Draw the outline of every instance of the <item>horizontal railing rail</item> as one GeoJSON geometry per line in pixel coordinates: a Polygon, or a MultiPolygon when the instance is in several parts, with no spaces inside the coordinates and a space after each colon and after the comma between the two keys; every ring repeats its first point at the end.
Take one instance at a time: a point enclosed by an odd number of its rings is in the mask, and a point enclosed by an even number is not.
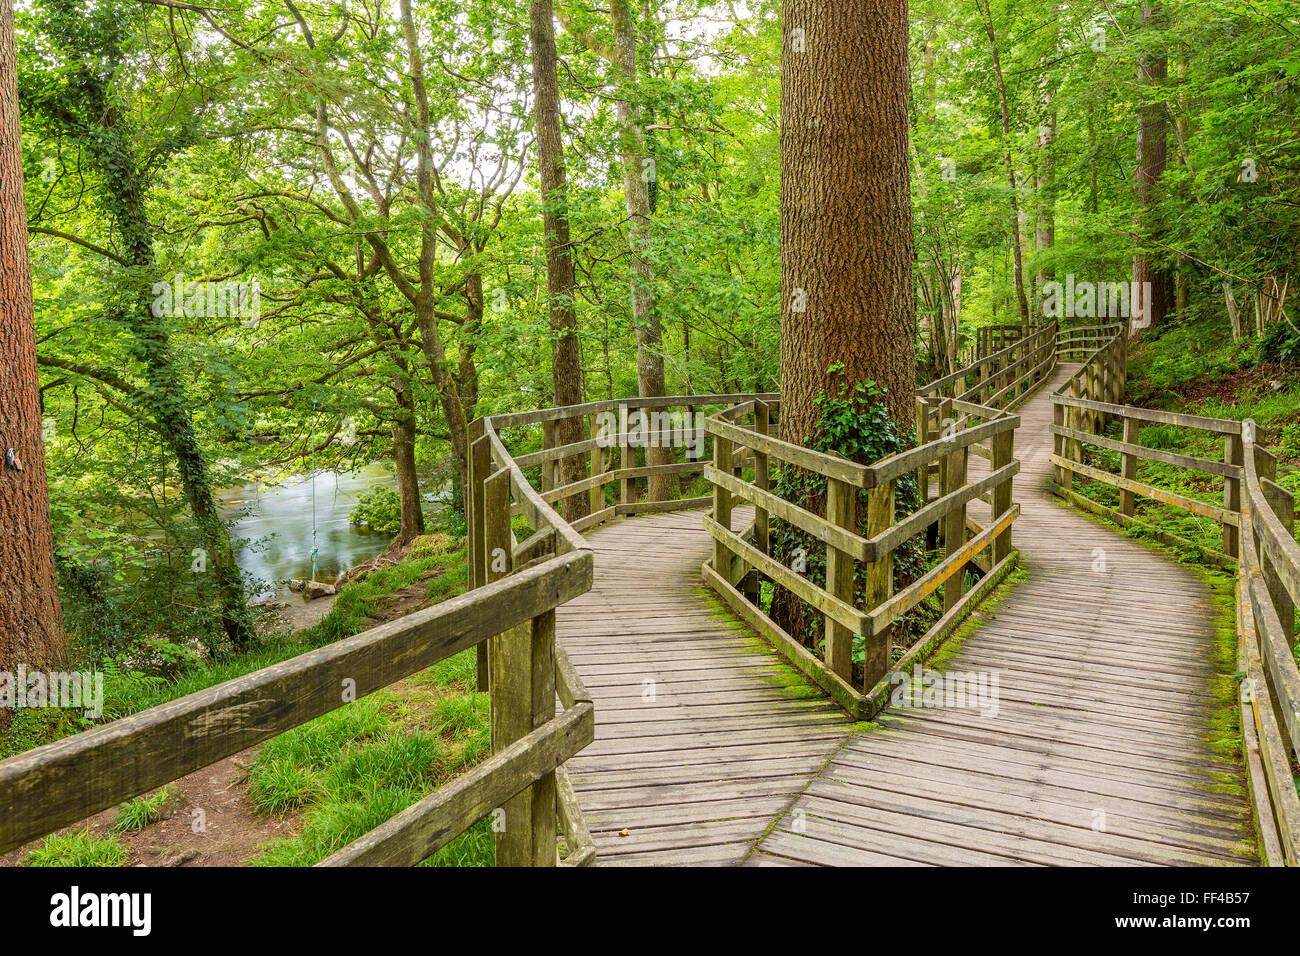
{"type": "MultiPolygon", "coordinates": [[[[590,589],[593,569],[589,550],[546,560],[517,575],[283,662],[0,761],[0,852],[7,851],[290,730],[486,640],[502,628],[535,627],[537,621],[553,620],[555,607],[590,589]]],[[[405,844],[404,862],[419,862],[493,809],[498,802],[521,791],[528,780],[498,754],[325,862],[373,862],[360,848],[383,834],[405,844]],[[487,794],[488,806],[475,817],[465,808],[480,805],[487,794]],[[421,827],[409,830],[400,824],[415,816],[421,827]]],[[[594,727],[589,697],[579,689],[573,707],[530,746],[529,770],[557,766],[592,739],[594,727]]]]}

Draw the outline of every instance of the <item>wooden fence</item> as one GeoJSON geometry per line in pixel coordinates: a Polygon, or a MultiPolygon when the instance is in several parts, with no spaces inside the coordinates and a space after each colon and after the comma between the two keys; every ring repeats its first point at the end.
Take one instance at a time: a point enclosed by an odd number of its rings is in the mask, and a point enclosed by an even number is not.
{"type": "MultiPolygon", "coordinates": [[[[555,607],[590,589],[593,570],[591,550],[582,549],[538,563],[521,573],[341,641],[201,691],[0,761],[0,852],[7,851],[269,739],[488,639],[503,628],[529,632],[538,646],[552,643],[555,607]]],[[[414,864],[424,859],[496,808],[554,776],[555,769],[594,738],[594,720],[591,700],[560,652],[554,666],[538,676],[538,683],[559,690],[566,711],[539,722],[511,746],[500,749],[481,764],[328,858],[321,865],[414,864]]],[[[554,865],[556,854],[554,813],[548,831],[531,846],[529,862],[554,865]]],[[[514,703],[494,700],[494,719],[500,706],[514,703]]]]}
{"type": "Polygon", "coordinates": [[[1059,495],[1122,526],[1141,528],[1146,534],[1182,548],[1198,550],[1205,561],[1236,571],[1235,607],[1239,639],[1240,705],[1246,767],[1263,857],[1269,865],[1300,865],[1300,800],[1292,771],[1300,743],[1300,676],[1295,657],[1295,607],[1300,598],[1300,548],[1293,536],[1294,497],[1277,483],[1277,459],[1263,446],[1264,434],[1253,422],[1203,417],[1122,405],[1127,343],[1121,328],[1095,329],[1090,351],[1079,370],[1054,395],[1054,489],[1059,495]],[[1222,551],[1216,551],[1151,527],[1135,517],[1135,498],[1143,497],[1220,523],[1222,551]],[[1138,463],[1145,460],[1223,479],[1222,502],[1205,501],[1138,480],[1138,463]],[[1223,460],[1201,458],[1145,446],[1137,441],[1142,424],[1173,426],[1223,440],[1223,460]],[[1112,508],[1078,494],[1073,488],[1073,476],[1099,482],[1119,492],[1119,508],[1112,508]],[[1084,445],[1119,454],[1119,471],[1115,472],[1084,462],[1084,445]],[[1103,434],[1118,421],[1121,439],[1103,434]]]}
{"type": "Polygon", "coordinates": [[[1020,466],[1014,455],[1014,432],[1021,420],[1009,411],[1049,377],[1055,365],[1056,326],[1050,323],[917,391],[917,446],[867,466],[784,442],[770,434],[780,408],[778,396],[754,397],[707,419],[714,460],[705,473],[712,486],[712,508],[704,523],[714,540],[713,557],[702,567],[706,583],[736,612],[856,718],[869,719],[887,702],[892,674],[931,653],[1015,565],[1010,532],[1020,507],[1012,502],[1012,481],[1020,466]],[[764,580],[783,587],[824,618],[823,652],[819,656],[786,632],[762,609],[759,598],[764,580]],[[821,587],[771,554],[770,527],[772,515],[815,538],[826,546],[826,582],[821,587]],[[816,474],[826,485],[826,518],[772,493],[773,464],[816,474]],[[896,594],[893,589],[894,554],[906,541],[926,533],[941,547],[941,556],[925,574],[896,594]],[[895,662],[891,662],[891,634],[896,620],[942,590],[943,616],[895,662]],[[911,514],[896,516],[894,483],[903,475],[916,475],[921,505],[911,514]],[[730,526],[736,504],[752,505],[756,518],[739,533],[730,526]],[[988,459],[988,475],[971,481],[968,469],[971,454],[988,459]],[[977,499],[990,504],[990,519],[983,525],[971,515],[967,506],[977,499]],[[862,643],[862,681],[853,683],[854,642],[862,643]],[[976,567],[985,574],[968,590],[965,572],[976,567]],[[752,477],[745,481],[740,463],[753,460],[752,477]],[[857,601],[855,580],[865,582],[861,603],[857,601]]]}
{"type": "MultiPolygon", "coordinates": [[[[620,399],[483,417],[471,424],[470,472],[466,490],[471,595],[532,573],[535,568],[557,561],[592,560],[581,533],[620,516],[700,507],[710,499],[673,496],[654,501],[640,492],[656,475],[688,479],[703,473],[706,436],[697,419],[704,409],[758,397],[746,394],[620,399]],[[540,427],[542,449],[513,456],[502,434],[511,430],[535,437],[540,427]],[[570,523],[560,515],[565,501],[581,497],[589,513],[570,523]],[[581,458],[585,477],[560,485],[566,460],[581,458]],[[576,421],[584,436],[576,442],[558,443],[562,423],[576,421]],[[541,469],[536,489],[524,472],[530,468],[541,469]],[[650,463],[652,447],[671,461],[650,463]]],[[[493,753],[516,751],[553,720],[556,690],[566,708],[591,707],[580,681],[556,644],[554,609],[542,620],[510,629],[479,645],[479,688],[490,691],[493,753]]],[[[503,802],[503,825],[496,834],[498,863],[546,865],[542,848],[549,836],[552,861],[557,818],[568,849],[566,864],[587,865],[594,861],[594,849],[575,795],[560,762],[503,802]]],[[[578,749],[593,739],[589,732],[578,749]]]]}

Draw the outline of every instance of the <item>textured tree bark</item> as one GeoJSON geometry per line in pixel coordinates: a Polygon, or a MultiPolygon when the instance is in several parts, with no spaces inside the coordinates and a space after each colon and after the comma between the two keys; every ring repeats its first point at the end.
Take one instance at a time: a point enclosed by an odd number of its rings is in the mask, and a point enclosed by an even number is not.
{"type": "MultiPolygon", "coordinates": [[[[631,260],[632,312],[638,347],[638,391],[641,398],[666,395],[662,327],[654,311],[653,295],[654,267],[647,255],[651,209],[649,183],[656,172],[647,155],[644,132],[630,97],[638,78],[635,30],[627,0],[609,0],[611,23],[615,37],[614,66],[624,85],[616,104],[624,178],[624,187],[631,260]]],[[[672,476],[655,476],[648,479],[649,500],[664,500],[671,496],[672,476]]],[[[666,464],[673,458],[669,449],[655,445],[646,450],[648,464],[666,464]]]]}
{"type": "Polygon", "coordinates": [[[916,316],[912,272],[913,251],[908,156],[908,25],[906,0],[854,0],[832,4],[820,0],[785,0],[781,109],[781,438],[803,444],[811,437],[818,419],[817,396],[845,381],[851,385],[869,378],[885,388],[888,409],[906,433],[914,414],[916,316]]]}
{"type": "MultiPolygon", "coordinates": [[[[581,353],[577,333],[574,265],[571,257],[566,173],[561,130],[557,59],[551,0],[532,0],[530,7],[530,35],[541,191],[544,198],[543,219],[547,265],[547,278],[552,344],[552,376],[556,406],[576,405],[582,403],[581,353]]],[[[582,480],[587,474],[585,457],[578,454],[561,460],[559,482],[563,485],[582,480]]],[[[581,441],[584,433],[581,416],[559,421],[555,440],[563,445],[581,441]]],[[[590,513],[590,499],[586,492],[566,498],[563,505],[564,520],[573,521],[590,513]]]]}
{"type": "Polygon", "coordinates": [[[1015,273],[1014,283],[1023,329],[1027,335],[1031,325],[1031,318],[1024,280],[1022,225],[1022,215],[1011,142],[1008,100],[992,18],[987,0],[981,0],[985,18],[985,29],[990,45],[996,83],[999,93],[1004,149],[1004,157],[1010,191],[1013,260],[1015,273]]]}
{"type": "MultiPolygon", "coordinates": [[[[1166,167],[1167,133],[1164,104],[1152,103],[1139,107],[1136,146],[1134,238],[1140,249],[1134,254],[1132,280],[1142,299],[1143,315],[1129,325],[1134,334],[1159,327],[1167,313],[1168,271],[1140,247],[1160,234],[1161,228],[1156,216],[1157,184],[1166,167]],[[1149,295],[1141,290],[1150,289],[1149,295]]],[[[1155,88],[1162,87],[1167,76],[1167,58],[1162,55],[1142,58],[1139,62],[1138,74],[1140,93],[1147,100],[1155,88]]],[[[1146,31],[1159,29],[1160,13],[1159,4],[1143,2],[1139,20],[1146,31]]]]}
{"type": "MultiPolygon", "coordinates": [[[[0,670],[12,672],[19,661],[34,670],[55,670],[64,662],[65,648],[51,530],[36,352],[16,80],[16,59],[13,11],[10,0],[0,0],[0,372],[0,455],[7,459],[0,462],[0,670]],[[9,461],[8,449],[13,449],[13,466],[9,461]]],[[[0,727],[7,722],[8,710],[0,710],[0,727]]]]}

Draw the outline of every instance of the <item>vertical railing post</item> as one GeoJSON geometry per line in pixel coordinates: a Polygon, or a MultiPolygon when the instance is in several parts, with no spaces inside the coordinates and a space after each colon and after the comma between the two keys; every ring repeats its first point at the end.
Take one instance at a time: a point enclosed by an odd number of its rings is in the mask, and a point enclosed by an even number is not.
{"type": "MultiPolygon", "coordinates": [[[[535,616],[529,625],[530,648],[529,660],[531,720],[527,732],[537,729],[555,717],[556,690],[555,671],[556,610],[552,609],[535,616]]],[[[529,865],[536,867],[554,867],[557,863],[557,796],[556,777],[553,770],[536,781],[531,788],[519,796],[528,802],[524,810],[529,816],[529,831],[531,846],[529,865]]]]}
{"type": "MultiPolygon", "coordinates": [[[[1121,455],[1121,477],[1131,480],[1136,480],[1138,458],[1137,454],[1126,450],[1121,455]]],[[[1123,421],[1123,439],[1125,446],[1138,444],[1139,420],[1126,416],[1123,421]]],[[[1136,495],[1132,490],[1121,489],[1120,494],[1120,513],[1127,516],[1133,516],[1135,512],[1136,495]]]]}
{"type": "MultiPolygon", "coordinates": [[[[1054,479],[1057,485],[1068,491],[1072,486],[1072,473],[1062,465],[1054,464],[1054,479]]],[[[1055,425],[1062,428],[1067,427],[1067,407],[1059,401],[1053,401],[1053,421],[1055,425]]],[[[1053,449],[1058,458],[1066,459],[1067,438],[1059,434],[1053,434],[1053,449]]]]}
{"type": "MultiPolygon", "coordinates": [[[[946,429],[952,427],[953,404],[951,399],[944,398],[940,401],[937,413],[937,437],[947,434],[946,429]]],[[[942,455],[939,459],[938,479],[939,483],[939,496],[945,495],[945,490],[948,486],[948,471],[951,455],[942,455]]],[[[935,521],[935,544],[936,548],[943,540],[946,533],[946,524],[941,518],[935,521]]]]}
{"type": "MultiPolygon", "coordinates": [[[[852,632],[828,615],[825,621],[825,664],[832,672],[847,681],[852,680],[852,632]]],[[[854,605],[853,583],[854,559],[827,542],[826,559],[826,590],[833,596],[850,606],[854,605]]],[[[838,527],[853,531],[856,508],[855,488],[843,480],[827,477],[826,518],[828,522],[838,527]]]]}
{"type": "MultiPolygon", "coordinates": [[[[490,729],[493,752],[497,754],[554,715],[554,652],[555,616],[553,610],[490,638],[490,729]]],[[[495,830],[497,866],[554,865],[555,843],[555,791],[553,774],[504,803],[502,825],[495,830]]],[[[486,579],[488,583],[508,576],[512,567],[512,544],[510,528],[511,477],[504,469],[489,477],[484,486],[485,516],[486,579]]]]}
{"type": "MultiPolygon", "coordinates": [[[[1224,477],[1224,506],[1227,510],[1240,514],[1241,508],[1241,477],[1224,477]]],[[[1240,466],[1244,464],[1242,435],[1238,434],[1227,434],[1224,440],[1225,447],[1224,460],[1227,464],[1240,466]]],[[[1239,556],[1239,532],[1237,527],[1224,522],[1222,526],[1222,544],[1224,553],[1234,558],[1239,556]]]]}
{"type": "MultiPolygon", "coordinates": [[[[559,472],[559,461],[554,459],[542,462],[541,491],[545,493],[556,487],[558,483],[556,477],[559,472]]],[[[543,449],[548,450],[556,446],[557,426],[556,421],[547,421],[542,423],[543,433],[543,449]]]]}
{"type": "MultiPolygon", "coordinates": [[[[1294,532],[1294,495],[1276,483],[1276,458],[1258,445],[1252,445],[1257,471],[1261,480],[1261,490],[1270,508],[1290,535],[1294,532]]],[[[1260,557],[1261,567],[1273,606],[1278,615],[1283,636],[1294,634],[1295,612],[1294,603],[1266,550],[1257,548],[1260,557]]],[[[1255,441],[1263,439],[1256,431],[1255,441]]]]}
{"type": "MultiPolygon", "coordinates": [[[[1014,430],[1010,428],[993,436],[990,443],[991,460],[990,467],[991,472],[1011,464],[1013,457],[1014,430]]],[[[991,521],[996,521],[1012,507],[1013,482],[1011,478],[1007,477],[993,489],[991,513],[991,521]]],[[[1012,548],[1011,529],[1009,527],[996,537],[993,546],[991,565],[996,564],[1008,556],[1012,548]]]]}
{"type": "MultiPolygon", "coordinates": [[[[768,510],[756,504],[754,524],[754,544],[763,554],[770,554],[770,522],[768,510]]],[[[770,480],[769,459],[767,454],[755,447],[754,452],[754,485],[762,491],[770,491],[770,480]]],[[[754,419],[755,433],[764,436],[770,435],[770,406],[763,401],[756,401],[754,419]]]]}
{"type": "MultiPolygon", "coordinates": [[[[589,453],[589,470],[591,475],[596,476],[603,474],[606,470],[605,459],[605,449],[596,443],[589,453]]],[[[605,500],[604,483],[595,485],[590,491],[590,509],[593,514],[605,508],[605,500]]],[[[598,428],[599,416],[591,413],[588,417],[590,441],[597,442],[599,437],[598,428]]]]}
{"type": "MultiPolygon", "coordinates": [[[[929,407],[926,397],[917,397],[916,402],[916,443],[918,447],[926,444],[930,441],[929,426],[929,407]]],[[[924,506],[929,497],[929,462],[923,462],[918,470],[917,479],[921,505],[924,506]]]]}
{"type": "MultiPolygon", "coordinates": [[[[1089,401],[1099,401],[1101,396],[1100,387],[1100,370],[1097,361],[1090,361],[1086,367],[1086,395],[1089,401]]],[[[1095,410],[1089,409],[1087,415],[1088,425],[1087,429],[1090,434],[1100,434],[1101,428],[1100,415],[1095,410]]]]}
{"type": "MultiPolygon", "coordinates": [[[[629,430],[629,408],[623,403],[620,407],[620,468],[625,470],[630,469],[634,466],[634,455],[628,438],[629,430]]],[[[634,485],[632,479],[625,477],[621,479],[620,502],[624,505],[631,505],[633,501],[633,491],[634,485]]]]}
{"type": "MultiPolygon", "coordinates": [[[[893,595],[894,556],[892,551],[878,557],[865,568],[865,581],[863,611],[871,612],[893,595]]],[[[868,490],[866,537],[871,538],[884,532],[893,525],[895,517],[895,488],[893,480],[868,490]]],[[[883,631],[865,638],[864,659],[864,689],[869,692],[890,668],[890,648],[892,627],[886,627],[883,631]]]]}
{"type": "MultiPolygon", "coordinates": [[[[964,503],[954,507],[944,518],[944,547],[946,556],[954,555],[962,549],[966,540],[966,506],[964,503]]],[[[966,482],[968,447],[962,447],[947,455],[947,463],[939,495],[945,496],[960,489],[966,482]]],[[[950,576],[944,584],[944,611],[952,610],[964,593],[964,568],[950,576]]]]}
{"type": "MultiPolygon", "coordinates": [[[[713,497],[712,518],[725,530],[731,530],[732,502],[731,493],[715,481],[713,485],[713,497]]],[[[715,537],[713,547],[713,570],[731,585],[735,583],[732,579],[732,569],[731,552],[726,543],[715,537]]],[[[718,472],[731,475],[732,441],[714,434],[713,450],[714,454],[714,467],[718,472]]]]}
{"type": "MultiPolygon", "coordinates": [[[[469,562],[473,587],[479,587],[487,583],[486,510],[485,485],[491,466],[491,448],[488,437],[483,433],[486,424],[480,418],[476,423],[479,436],[471,443],[469,488],[466,493],[468,514],[467,518],[471,529],[469,562]]],[[[488,662],[488,641],[482,641],[476,647],[476,688],[481,692],[489,691],[490,677],[488,662]]]]}
{"type": "MultiPolygon", "coordinates": [[[[1084,429],[1083,420],[1083,410],[1077,406],[1071,406],[1067,418],[1071,430],[1081,433],[1084,429]]],[[[1067,451],[1066,459],[1071,462],[1082,462],[1082,442],[1077,439],[1068,439],[1066,446],[1067,451]]],[[[1073,377],[1070,383],[1070,393],[1072,398],[1077,400],[1082,398],[1082,385],[1079,377],[1073,377]]]]}

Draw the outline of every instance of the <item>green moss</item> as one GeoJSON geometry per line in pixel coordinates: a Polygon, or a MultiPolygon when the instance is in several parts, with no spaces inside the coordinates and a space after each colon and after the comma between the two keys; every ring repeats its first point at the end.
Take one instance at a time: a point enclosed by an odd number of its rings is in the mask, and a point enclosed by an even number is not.
{"type": "Polygon", "coordinates": [[[1006,577],[979,605],[933,655],[924,662],[925,667],[935,670],[943,670],[961,651],[966,640],[985,626],[987,622],[986,613],[992,610],[1004,601],[1017,586],[1028,578],[1030,571],[1021,563],[1009,572],[1006,577]]]}

